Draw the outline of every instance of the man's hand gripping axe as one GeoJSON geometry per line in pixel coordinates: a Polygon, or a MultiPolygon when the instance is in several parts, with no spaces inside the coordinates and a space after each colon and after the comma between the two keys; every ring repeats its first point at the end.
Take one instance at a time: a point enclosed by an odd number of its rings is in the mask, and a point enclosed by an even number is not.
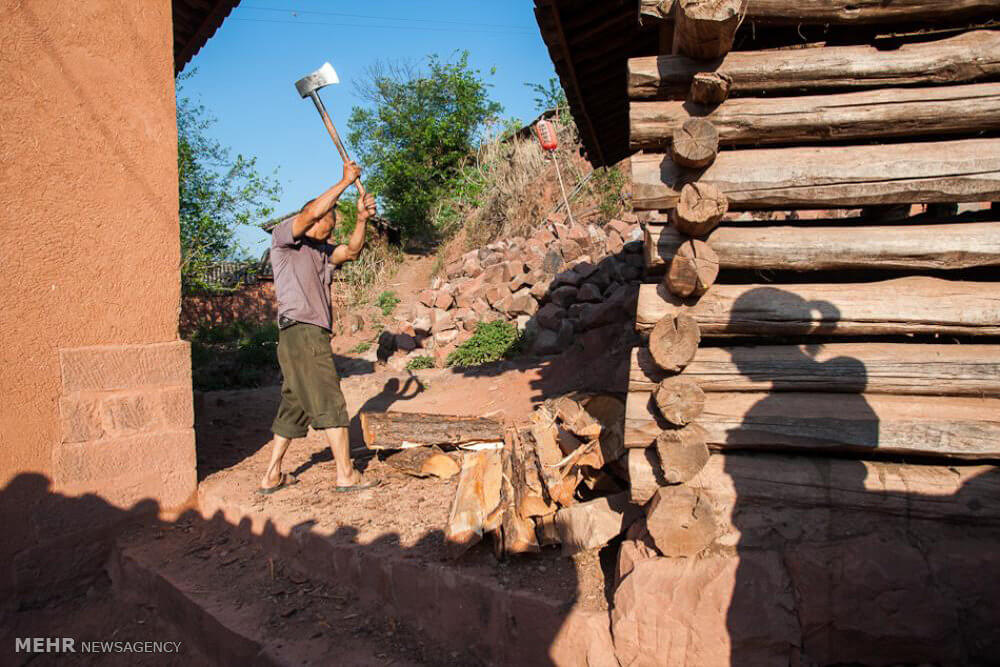
{"type": "MultiPolygon", "coordinates": [[[[328,85],[339,83],[339,78],[335,70],[328,61],[321,68],[295,82],[295,86],[302,98],[308,97],[312,99],[320,115],[344,162],[349,161],[349,157],[318,93],[319,89],[328,85]]],[[[355,182],[360,198],[365,197],[365,191],[359,178],[355,182]]]]}

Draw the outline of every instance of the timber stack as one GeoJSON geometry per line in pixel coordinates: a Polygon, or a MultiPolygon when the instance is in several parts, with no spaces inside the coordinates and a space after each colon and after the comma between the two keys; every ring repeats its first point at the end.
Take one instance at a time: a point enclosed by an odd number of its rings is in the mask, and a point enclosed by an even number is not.
{"type": "Polygon", "coordinates": [[[629,17],[560,0],[536,0],[536,14],[593,163],[605,164],[631,156],[633,205],[644,225],[645,272],[635,322],[646,343],[632,352],[624,428],[630,498],[645,514],[629,528],[619,555],[612,628],[620,664],[884,664],[926,660],[961,663],[991,660],[983,646],[1000,646],[1000,633],[985,619],[1000,612],[996,600],[965,600],[983,572],[999,573],[988,553],[1000,542],[1000,468],[1000,222],[1000,0],[929,1],[743,0],[635,0],[631,18],[640,28],[624,29],[629,17]],[[960,622],[918,615],[918,601],[941,594],[983,634],[973,641],[958,638],[960,622]],[[615,107],[615,58],[625,62],[627,100],[615,107]],[[580,45],[605,39],[602,66],[580,45]],[[873,609],[896,593],[912,599],[873,609]],[[930,580],[950,580],[948,593],[930,580]]]}

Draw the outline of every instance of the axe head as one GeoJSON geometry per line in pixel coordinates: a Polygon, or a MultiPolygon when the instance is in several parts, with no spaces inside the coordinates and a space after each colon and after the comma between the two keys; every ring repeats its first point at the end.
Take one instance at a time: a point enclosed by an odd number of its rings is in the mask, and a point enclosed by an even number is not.
{"type": "Polygon", "coordinates": [[[335,70],[328,61],[320,68],[297,81],[295,85],[300,95],[304,98],[319,89],[328,85],[339,83],[339,78],[335,70]]]}

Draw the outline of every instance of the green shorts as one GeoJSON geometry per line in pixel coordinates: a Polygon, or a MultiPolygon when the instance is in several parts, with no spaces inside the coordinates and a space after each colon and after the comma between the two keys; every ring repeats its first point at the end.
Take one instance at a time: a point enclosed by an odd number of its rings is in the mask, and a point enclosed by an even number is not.
{"type": "Polygon", "coordinates": [[[310,424],[315,430],[349,426],[349,418],[330,346],[330,333],[321,327],[311,324],[299,323],[281,330],[279,335],[278,358],[283,376],[280,405],[271,430],[277,435],[289,438],[300,438],[306,436],[310,424]]]}

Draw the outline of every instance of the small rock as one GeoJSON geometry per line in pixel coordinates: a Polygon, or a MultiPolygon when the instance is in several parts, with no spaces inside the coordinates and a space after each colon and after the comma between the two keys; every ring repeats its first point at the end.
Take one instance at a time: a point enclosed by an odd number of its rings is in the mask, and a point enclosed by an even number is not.
{"type": "Polygon", "coordinates": [[[580,275],[585,280],[598,271],[598,267],[593,264],[587,259],[583,259],[573,266],[573,271],[580,275]]]}
{"type": "Polygon", "coordinates": [[[514,314],[532,316],[538,311],[538,302],[530,295],[530,290],[525,288],[511,295],[507,312],[514,314]]]}
{"type": "Polygon", "coordinates": [[[621,235],[613,229],[608,235],[606,242],[606,247],[608,254],[615,255],[624,251],[624,241],[621,235]]]}
{"type": "Polygon", "coordinates": [[[616,232],[623,238],[629,233],[632,225],[624,221],[616,219],[613,219],[607,223],[607,228],[616,232]]]}
{"type": "Polygon", "coordinates": [[[550,297],[552,302],[559,306],[565,308],[567,307],[576,300],[577,288],[570,285],[563,285],[552,291],[550,297]]]}
{"type": "Polygon", "coordinates": [[[549,229],[541,228],[533,234],[530,240],[546,246],[550,244],[556,240],[556,238],[549,229]]]}
{"type": "Polygon", "coordinates": [[[437,332],[455,329],[457,325],[456,324],[453,316],[447,311],[439,309],[435,309],[433,313],[433,331],[437,332]]]}
{"type": "Polygon", "coordinates": [[[587,283],[580,288],[577,295],[577,299],[582,302],[596,302],[601,301],[603,297],[600,289],[594,283],[587,283]]]}
{"type": "Polygon", "coordinates": [[[549,274],[556,274],[562,266],[564,262],[563,258],[560,253],[555,250],[549,250],[544,257],[542,269],[549,274]]]}
{"type": "Polygon", "coordinates": [[[485,268],[482,275],[484,282],[488,284],[508,283],[512,277],[507,263],[496,263],[485,268]]]}
{"type": "Polygon", "coordinates": [[[548,303],[537,312],[536,318],[540,326],[557,332],[561,323],[567,316],[567,311],[553,303],[548,303]]]}
{"type": "Polygon", "coordinates": [[[447,310],[453,306],[455,302],[454,296],[443,290],[440,290],[437,295],[432,305],[437,309],[447,310]]]}
{"type": "Polygon", "coordinates": [[[491,309],[489,304],[483,297],[478,297],[472,303],[471,308],[481,318],[490,312],[491,309]]]}
{"type": "Polygon", "coordinates": [[[435,343],[439,346],[447,345],[458,338],[460,333],[457,329],[450,329],[452,330],[441,331],[435,334],[434,337],[435,343]]]}
{"type": "Polygon", "coordinates": [[[583,280],[583,276],[575,271],[573,270],[567,270],[560,273],[555,276],[554,283],[556,286],[563,285],[567,285],[576,286],[580,285],[583,280]]]}
{"type": "Polygon", "coordinates": [[[408,352],[414,350],[417,346],[414,336],[406,333],[397,333],[395,336],[395,345],[397,349],[408,352]]]}
{"type": "Polygon", "coordinates": [[[438,292],[432,289],[426,289],[428,290],[423,290],[419,293],[418,298],[419,303],[428,307],[433,307],[438,292]]]}

